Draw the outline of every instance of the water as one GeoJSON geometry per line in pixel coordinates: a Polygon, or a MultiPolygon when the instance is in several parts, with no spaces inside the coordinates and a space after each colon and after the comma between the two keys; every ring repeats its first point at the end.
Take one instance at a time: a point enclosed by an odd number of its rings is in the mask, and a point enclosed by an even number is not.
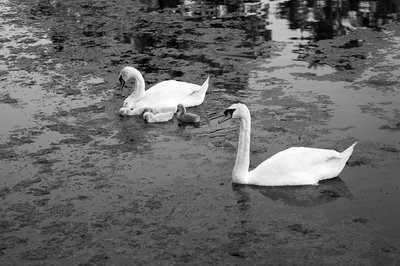
{"type": "MultiPolygon", "coordinates": [[[[280,6],[285,6],[291,1],[275,1],[270,3],[270,13],[269,22],[267,28],[272,30],[272,40],[285,43],[285,48],[280,52],[279,56],[260,65],[261,71],[256,71],[253,75],[255,78],[249,83],[257,84],[268,76],[272,76],[286,84],[285,92],[303,101],[313,101],[317,95],[325,95],[335,106],[335,111],[327,125],[335,131],[337,130],[340,132],[332,132],[332,135],[326,137],[331,138],[338,134],[343,134],[343,129],[348,128],[345,131],[347,135],[365,141],[375,141],[378,136],[380,141],[387,144],[397,144],[397,132],[391,132],[380,129],[386,123],[372,114],[364,114],[361,107],[371,103],[373,105],[385,102],[384,112],[390,114],[391,111],[398,108],[398,104],[390,100],[398,94],[398,91],[376,93],[376,88],[365,86],[359,88],[357,84],[374,76],[378,76],[380,72],[376,70],[366,69],[360,78],[354,82],[336,81],[336,82],[321,80],[325,76],[333,75],[337,70],[327,65],[320,65],[310,68],[309,63],[299,60],[302,48],[311,45],[310,39],[316,39],[315,34],[316,30],[305,27],[306,30],[294,29],[289,20],[279,17],[280,6]],[[306,78],[317,76],[318,80],[306,78]],[[305,78],[302,78],[302,74],[306,74],[305,78]]],[[[386,52],[382,55],[388,58],[381,64],[387,64],[398,65],[397,60],[392,57],[390,52],[386,52]]],[[[263,88],[268,90],[273,86],[263,88]]],[[[258,94],[252,98],[258,98],[258,94]]]]}
{"type": "Polygon", "coordinates": [[[398,176],[399,143],[398,138],[398,75],[400,68],[397,26],[388,23],[397,19],[397,2],[351,1],[287,1],[279,0],[242,4],[189,1],[122,1],[96,2],[56,1],[22,2],[19,7],[2,0],[1,32],[8,38],[1,43],[0,54],[5,62],[0,68],[1,95],[1,153],[0,196],[3,202],[2,209],[1,237],[7,244],[2,250],[1,265],[38,263],[69,264],[128,264],[134,261],[140,264],[214,264],[249,265],[270,263],[282,265],[305,264],[374,265],[380,263],[396,265],[400,256],[397,203],[399,193],[398,176]],[[269,188],[231,185],[231,176],[237,145],[238,123],[217,124],[222,112],[234,102],[246,102],[252,113],[251,168],[285,147],[301,145],[341,150],[358,140],[355,151],[340,177],[314,186],[269,188]],[[141,117],[119,118],[118,111],[124,98],[131,93],[132,83],[123,91],[114,90],[120,69],[126,65],[134,65],[142,71],[148,87],[159,81],[172,78],[200,84],[210,75],[210,91],[202,105],[188,110],[202,117],[200,128],[179,128],[176,121],[159,124],[145,124],[141,117]],[[331,55],[329,48],[338,53],[337,57],[331,55]]]}

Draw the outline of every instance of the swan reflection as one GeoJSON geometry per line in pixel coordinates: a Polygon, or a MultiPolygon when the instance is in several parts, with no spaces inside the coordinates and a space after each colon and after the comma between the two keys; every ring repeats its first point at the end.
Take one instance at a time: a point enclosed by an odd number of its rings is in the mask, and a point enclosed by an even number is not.
{"type": "Polygon", "coordinates": [[[237,203],[244,203],[251,200],[249,194],[256,191],[268,198],[275,201],[281,201],[290,206],[306,207],[319,205],[334,201],[340,198],[352,198],[352,194],[348,189],[346,185],[340,177],[337,177],[332,179],[321,181],[315,186],[293,186],[271,187],[263,187],[250,185],[232,184],[233,190],[240,194],[240,198],[237,203]]]}

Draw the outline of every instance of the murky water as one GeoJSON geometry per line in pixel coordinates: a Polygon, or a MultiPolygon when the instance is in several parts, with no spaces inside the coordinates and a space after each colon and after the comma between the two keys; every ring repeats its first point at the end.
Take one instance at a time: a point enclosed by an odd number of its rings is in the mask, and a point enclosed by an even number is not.
{"type": "Polygon", "coordinates": [[[83,263],[94,265],[160,264],[299,265],[397,265],[400,257],[398,199],[400,191],[398,178],[399,142],[399,79],[400,69],[398,7],[397,1],[226,1],[224,5],[209,1],[44,1],[0,0],[0,55],[4,62],[0,64],[0,167],[0,197],[3,202],[0,215],[0,265],[19,265],[36,263],[73,265],[83,263]],[[217,120],[225,108],[235,102],[246,102],[252,113],[251,168],[276,152],[290,146],[309,146],[342,150],[357,139],[355,152],[340,177],[315,186],[295,187],[275,187],[231,186],[231,173],[236,153],[238,130],[236,123],[218,124],[217,120]],[[114,90],[119,70],[127,64],[141,69],[148,87],[159,81],[172,78],[200,84],[210,75],[211,86],[203,105],[189,109],[202,117],[201,127],[178,127],[176,120],[160,124],[145,124],[140,117],[119,118],[118,111],[124,98],[131,93],[132,83],[123,91],[114,90]]]}

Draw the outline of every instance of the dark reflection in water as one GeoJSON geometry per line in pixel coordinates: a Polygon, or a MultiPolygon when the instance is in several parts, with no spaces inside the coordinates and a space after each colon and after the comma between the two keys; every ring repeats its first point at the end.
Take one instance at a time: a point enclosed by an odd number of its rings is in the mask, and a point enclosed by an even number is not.
{"type": "MultiPolygon", "coordinates": [[[[314,41],[333,38],[360,27],[370,27],[378,29],[383,25],[391,21],[399,20],[400,14],[400,0],[367,1],[357,0],[292,0],[284,1],[280,0],[279,5],[279,16],[288,20],[290,28],[310,32],[314,41]]],[[[213,19],[217,18],[242,20],[241,26],[247,33],[250,42],[244,45],[251,45],[256,41],[267,41],[271,39],[271,30],[266,29],[270,14],[269,4],[260,1],[228,0],[223,1],[215,0],[190,1],[176,0],[139,0],[140,3],[154,9],[173,8],[176,13],[180,13],[189,18],[213,19]]],[[[30,12],[32,17],[41,16],[65,16],[78,17],[86,15],[96,15],[102,10],[100,6],[76,4],[77,9],[73,11],[65,6],[63,2],[44,0],[39,0],[30,12]]],[[[122,32],[118,38],[124,43],[132,42],[139,51],[145,51],[147,47],[157,45],[153,33],[136,35],[131,32],[122,32]]],[[[183,49],[188,49],[187,44],[176,43],[183,49]]],[[[215,22],[215,27],[222,26],[215,22]]],[[[87,36],[93,32],[86,32],[87,36]]],[[[99,34],[93,36],[99,37],[99,34]]]]}
{"type": "Polygon", "coordinates": [[[198,17],[210,19],[220,18],[229,19],[242,19],[241,28],[247,31],[248,38],[254,42],[258,40],[261,41],[267,41],[271,40],[271,30],[266,29],[268,14],[268,4],[263,3],[260,1],[212,1],[182,1],[186,2],[181,5],[181,11],[185,16],[192,17],[198,17]]]}
{"type": "Polygon", "coordinates": [[[265,187],[244,185],[232,184],[234,190],[239,193],[240,197],[238,202],[245,206],[250,199],[250,195],[251,191],[256,191],[269,198],[272,200],[281,200],[287,205],[303,207],[314,206],[331,202],[339,198],[351,198],[351,194],[346,185],[339,177],[332,179],[320,182],[318,186],[297,186],[275,187],[265,187]]]}
{"type": "MultiPolygon", "coordinates": [[[[64,56],[72,60],[68,51],[74,50],[81,52],[73,60],[95,60],[98,53],[110,60],[110,66],[132,65],[137,67],[145,74],[153,74],[144,78],[150,84],[160,79],[179,78],[183,80],[204,79],[194,76],[195,70],[200,69],[204,76],[209,75],[213,76],[213,86],[219,91],[229,91],[232,95],[246,89],[249,70],[243,62],[249,59],[268,58],[274,53],[274,43],[270,42],[275,31],[282,30],[273,26],[276,15],[288,21],[289,29],[306,32],[307,43],[302,43],[296,52],[301,60],[315,41],[335,37],[359,27],[372,27],[377,28],[388,22],[399,18],[399,0],[381,1],[337,0],[288,0],[262,1],[228,0],[199,0],[185,1],[139,0],[103,1],[80,1],[69,0],[61,1],[39,0],[30,3],[30,14],[33,19],[43,17],[49,21],[50,37],[59,56],[64,56]]],[[[362,43],[352,43],[343,48],[348,48],[362,43]]]]}
{"type": "MultiPolygon", "coordinates": [[[[287,1],[280,1],[280,17],[288,20],[291,29],[297,29],[309,31],[313,34],[314,42],[323,39],[328,39],[345,34],[349,31],[359,27],[369,27],[379,29],[383,25],[391,21],[395,21],[399,20],[399,16],[400,0],[383,0],[379,1],[375,0],[368,1],[356,0],[304,0],[289,0],[287,1]]],[[[202,17],[215,18],[239,16],[251,17],[252,25],[245,25],[243,26],[253,33],[263,31],[264,36],[266,32],[265,27],[269,11],[269,5],[259,1],[231,0],[221,1],[217,0],[195,1],[164,1],[161,0],[157,1],[143,2],[162,9],[167,7],[178,8],[178,11],[190,17],[202,17]],[[254,18],[259,18],[258,22],[254,22],[254,18]]]]}
{"type": "MultiPolygon", "coordinates": [[[[240,24],[240,28],[246,30],[249,38],[254,41],[258,39],[262,41],[269,41],[271,38],[271,31],[266,29],[268,9],[268,5],[257,1],[181,1],[173,0],[161,1],[163,0],[156,1],[141,1],[142,4],[145,4],[151,8],[163,9],[168,7],[171,8],[175,8],[175,12],[183,14],[185,17],[195,19],[212,19],[221,18],[234,20],[238,19],[242,21],[240,24]]],[[[216,27],[227,26],[221,24],[216,21],[213,26],[216,27]]],[[[141,37],[135,36],[136,39],[141,37]]]]}
{"type": "Polygon", "coordinates": [[[39,0],[36,5],[35,7],[30,10],[30,15],[31,13],[32,18],[34,18],[37,16],[50,16],[55,14],[57,8],[58,8],[54,2],[49,0],[39,0]]]}
{"type": "Polygon", "coordinates": [[[353,0],[330,0],[322,1],[308,0],[306,1],[295,0],[285,1],[280,4],[280,16],[288,20],[291,29],[298,29],[312,32],[314,42],[323,39],[328,39],[345,34],[350,31],[360,27],[369,27],[378,29],[383,25],[391,21],[399,20],[399,14],[400,1],[396,0],[369,1],[353,0]]]}
{"type": "Polygon", "coordinates": [[[140,0],[138,1],[142,4],[148,5],[151,8],[158,9],[171,8],[175,8],[179,6],[181,2],[180,0],[140,0]]]}
{"type": "Polygon", "coordinates": [[[132,44],[135,50],[141,53],[148,51],[149,47],[154,47],[156,41],[155,37],[153,37],[151,33],[142,33],[137,35],[130,33],[126,33],[126,32],[122,34],[124,35],[118,37],[121,42],[124,43],[128,44],[132,44]]]}

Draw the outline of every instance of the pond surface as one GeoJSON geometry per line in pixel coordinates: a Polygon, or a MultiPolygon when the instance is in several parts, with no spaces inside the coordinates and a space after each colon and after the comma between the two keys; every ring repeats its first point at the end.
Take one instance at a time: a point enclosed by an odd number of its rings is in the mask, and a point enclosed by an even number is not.
{"type": "Polygon", "coordinates": [[[400,83],[400,40],[399,7],[396,1],[226,1],[224,5],[209,1],[94,1],[0,0],[0,123],[0,217],[0,265],[129,265],[133,263],[140,265],[206,265],[210,264],[247,265],[398,265],[400,259],[398,202],[400,191],[399,177],[400,83]],[[316,186],[292,187],[261,187],[232,185],[231,176],[237,146],[238,123],[217,123],[223,111],[234,102],[244,102],[252,112],[251,169],[273,154],[291,146],[306,146],[342,150],[358,140],[354,153],[340,176],[316,186]],[[123,91],[115,89],[120,69],[127,65],[135,66],[143,73],[147,87],[166,79],[174,79],[201,84],[210,75],[210,88],[203,104],[188,110],[201,116],[201,127],[179,127],[176,120],[158,124],[146,124],[141,117],[119,118],[118,111],[134,86],[130,82],[123,91]]]}

